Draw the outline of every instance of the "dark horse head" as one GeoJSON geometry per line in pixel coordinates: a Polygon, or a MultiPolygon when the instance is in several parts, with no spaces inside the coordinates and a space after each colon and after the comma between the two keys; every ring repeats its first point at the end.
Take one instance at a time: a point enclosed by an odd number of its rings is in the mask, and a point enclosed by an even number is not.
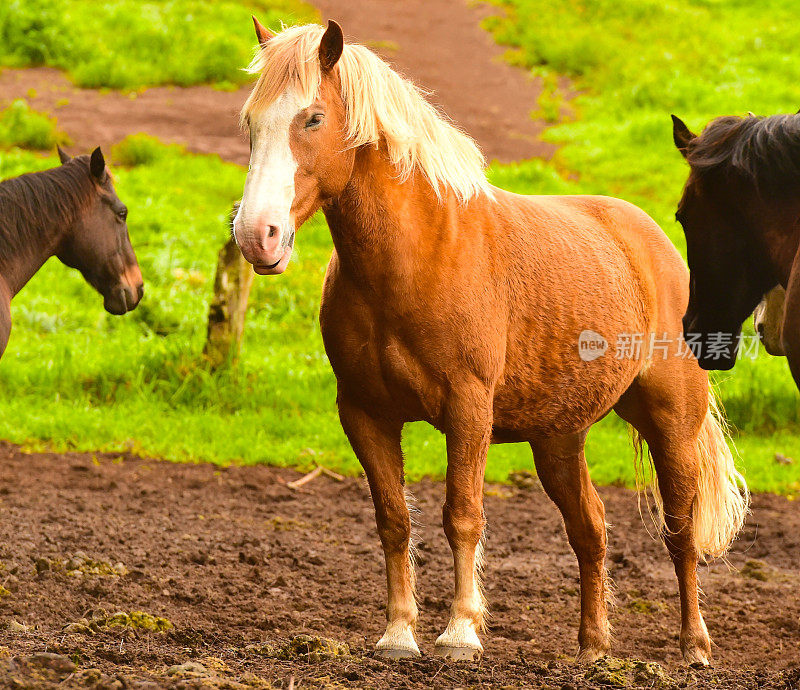
{"type": "Polygon", "coordinates": [[[91,155],[72,158],[59,149],[63,169],[74,168],[77,175],[83,175],[86,182],[84,187],[88,193],[84,197],[80,212],[76,214],[72,225],[64,235],[56,252],[59,259],[68,266],[78,269],[87,281],[103,296],[105,310],[118,316],[134,309],[142,298],[144,288],[142,276],[128,233],[127,222],[128,209],[117,196],[101,150],[97,147],[91,155]]]}
{"type": "Polygon", "coordinates": [[[692,168],[675,216],[684,228],[687,242],[687,257],[691,275],[689,303],[683,321],[685,337],[704,369],[731,369],[736,361],[742,322],[751,314],[764,295],[780,281],[781,271],[768,241],[771,227],[778,227],[787,220],[791,212],[786,203],[777,203],[796,191],[800,182],[800,117],[789,115],[761,118],[750,115],[746,117],[720,117],[711,122],[699,136],[692,133],[682,121],[673,115],[674,143],[692,168]]]}

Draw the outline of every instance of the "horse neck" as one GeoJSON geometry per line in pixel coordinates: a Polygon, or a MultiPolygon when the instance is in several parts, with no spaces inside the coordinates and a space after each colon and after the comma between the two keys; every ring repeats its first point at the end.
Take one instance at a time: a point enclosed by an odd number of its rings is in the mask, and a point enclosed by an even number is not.
{"type": "MultiPolygon", "coordinates": [[[[56,254],[64,238],[71,231],[72,219],[51,219],[47,222],[36,223],[26,229],[20,226],[0,229],[0,275],[4,280],[11,297],[15,296],[44,264],[51,257],[56,254]]],[[[0,220],[2,216],[2,205],[0,201],[0,220]]]]}
{"type": "Polygon", "coordinates": [[[756,233],[760,236],[764,251],[771,270],[781,285],[785,287],[800,247],[800,198],[782,202],[771,201],[767,202],[755,198],[748,207],[756,233]]]}
{"type": "Polygon", "coordinates": [[[378,289],[382,286],[398,286],[417,269],[420,257],[435,250],[437,235],[446,226],[456,201],[452,192],[445,192],[446,196],[440,202],[431,186],[421,173],[415,172],[405,180],[399,180],[384,148],[365,146],[357,152],[352,175],[343,193],[323,207],[341,267],[355,283],[369,289],[378,289]]]}
{"type": "MultiPolygon", "coordinates": [[[[16,239],[0,236],[0,274],[3,278],[11,297],[15,296],[44,264],[52,256],[57,252],[59,246],[68,230],[57,224],[47,225],[34,232],[28,237],[16,239]]],[[[13,227],[12,232],[19,229],[13,227]]]]}

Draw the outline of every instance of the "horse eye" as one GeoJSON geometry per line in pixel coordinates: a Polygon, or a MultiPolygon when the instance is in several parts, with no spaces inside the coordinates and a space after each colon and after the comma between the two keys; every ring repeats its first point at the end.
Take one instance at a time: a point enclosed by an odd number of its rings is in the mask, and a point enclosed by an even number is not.
{"type": "Polygon", "coordinates": [[[128,214],[128,210],[126,209],[122,209],[117,212],[117,215],[120,220],[125,221],[127,218],[128,214]]]}
{"type": "Polygon", "coordinates": [[[316,113],[309,118],[305,124],[305,128],[312,129],[318,127],[322,122],[324,118],[324,114],[316,113]]]}

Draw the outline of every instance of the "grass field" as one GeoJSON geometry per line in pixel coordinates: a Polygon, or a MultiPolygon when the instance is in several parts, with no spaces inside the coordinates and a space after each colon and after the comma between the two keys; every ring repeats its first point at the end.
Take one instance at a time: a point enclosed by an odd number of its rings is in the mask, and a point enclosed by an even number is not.
{"type": "Polygon", "coordinates": [[[103,3],[89,0],[5,0],[0,6],[0,64],[14,66],[48,65],[66,70],[78,85],[91,88],[105,87],[127,89],[164,84],[186,85],[209,83],[226,89],[245,82],[250,78],[242,69],[249,62],[254,47],[251,14],[257,14],[268,26],[313,21],[318,18],[317,12],[301,0],[213,0],[118,0],[103,3]]]}
{"type": "MultiPolygon", "coordinates": [[[[359,468],[337,422],[334,380],[322,348],[317,321],[320,288],[331,243],[323,220],[319,216],[298,232],[296,259],[283,277],[255,280],[241,364],[234,370],[211,376],[200,359],[216,255],[227,234],[226,219],[231,203],[240,197],[246,171],[212,157],[187,155],[178,149],[139,141],[116,151],[110,158],[136,166],[116,169],[118,193],[130,208],[129,226],[147,283],[145,299],[137,310],[122,319],[105,314],[100,298],[74,273],[51,261],[13,302],[14,331],[0,367],[0,436],[38,448],[128,450],[184,461],[260,462],[307,467],[318,461],[336,470],[356,472],[359,468]]],[[[557,71],[571,74],[582,94],[573,102],[579,119],[552,129],[547,136],[563,145],[553,164],[534,161],[490,169],[493,183],[525,193],[610,193],[630,200],[648,210],[682,249],[682,233],[671,217],[687,169],[672,146],[669,113],[676,110],[695,128],[722,112],[771,112],[795,110],[800,101],[799,65],[784,59],[799,29],[785,19],[790,4],[777,2],[772,13],[741,3],[583,3],[507,1],[508,17],[490,23],[498,40],[516,46],[509,58],[550,77],[557,71]],[[688,29],[722,16],[725,27],[702,39],[688,29]]],[[[784,361],[763,356],[756,362],[744,361],[718,380],[728,415],[737,429],[741,464],[753,490],[800,492],[799,467],[776,464],[775,451],[800,459],[800,415],[797,396],[784,361]]],[[[587,450],[594,479],[601,483],[633,483],[633,465],[625,425],[611,416],[591,432],[587,450]]],[[[443,474],[444,439],[424,425],[410,425],[404,440],[410,477],[443,474]]],[[[532,469],[528,446],[492,447],[487,478],[502,481],[512,469],[532,469]]],[[[12,149],[0,153],[0,178],[56,164],[54,159],[12,149]]]]}

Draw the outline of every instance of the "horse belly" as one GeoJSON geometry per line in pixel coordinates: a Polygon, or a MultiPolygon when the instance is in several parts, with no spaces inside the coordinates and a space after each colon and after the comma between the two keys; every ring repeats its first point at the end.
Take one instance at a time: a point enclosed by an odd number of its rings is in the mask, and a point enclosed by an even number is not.
{"type": "Polygon", "coordinates": [[[606,414],[625,392],[641,369],[640,362],[617,360],[612,357],[584,370],[578,367],[550,363],[544,368],[534,359],[528,367],[521,368],[513,375],[505,377],[497,387],[494,400],[494,427],[497,441],[519,441],[573,433],[587,428],[606,414]]]}
{"type": "Polygon", "coordinates": [[[649,335],[653,325],[654,306],[648,288],[642,285],[625,258],[610,248],[596,265],[574,275],[572,289],[568,291],[562,280],[546,281],[540,275],[529,283],[536,287],[524,297],[525,308],[512,309],[503,375],[496,389],[494,410],[499,439],[504,431],[526,438],[570,433],[587,428],[609,411],[644,367],[649,335]],[[622,346],[628,336],[633,340],[630,348],[622,346]],[[560,289],[548,289],[548,285],[558,285],[560,289]]]}

